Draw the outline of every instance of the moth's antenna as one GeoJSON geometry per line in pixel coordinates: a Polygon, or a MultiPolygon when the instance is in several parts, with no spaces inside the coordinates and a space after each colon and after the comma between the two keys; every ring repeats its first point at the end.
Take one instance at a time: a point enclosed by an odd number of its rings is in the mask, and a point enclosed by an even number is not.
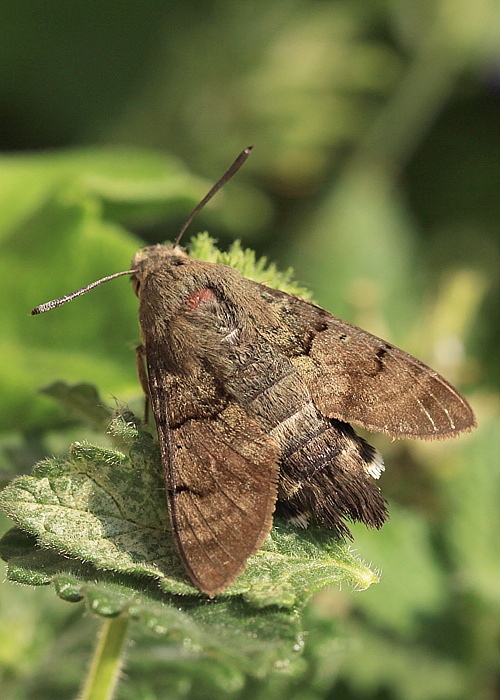
{"type": "Polygon", "coordinates": [[[70,294],[57,299],[46,302],[36,307],[31,311],[30,315],[37,315],[58,307],[84,294],[94,288],[106,282],[121,276],[134,274],[134,270],[129,270],[127,271],[119,272],[103,278],[88,285],[70,294]]]}
{"type": "Polygon", "coordinates": [[[181,229],[180,232],[175,240],[174,245],[178,245],[187,228],[198,213],[214,196],[219,190],[240,168],[253,150],[253,146],[249,146],[243,150],[228,169],[210,190],[207,194],[195,208],[191,213],[181,229]]]}
{"type": "MultiPolygon", "coordinates": [[[[236,173],[246,160],[253,149],[253,146],[249,146],[241,152],[233,163],[190,214],[175,241],[174,245],[178,245],[184,233],[196,215],[205,205],[232,176],[236,173]]],[[[39,305],[30,312],[30,315],[37,315],[58,307],[86,293],[96,287],[104,283],[121,276],[134,274],[135,270],[128,270],[110,275],[92,283],[68,295],[47,302],[39,305]]]]}

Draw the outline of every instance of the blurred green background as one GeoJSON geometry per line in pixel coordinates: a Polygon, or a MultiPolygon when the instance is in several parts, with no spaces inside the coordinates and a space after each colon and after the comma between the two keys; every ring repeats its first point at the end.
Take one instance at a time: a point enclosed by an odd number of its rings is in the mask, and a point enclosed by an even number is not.
{"type": "MultiPolygon", "coordinates": [[[[357,552],[382,571],[382,583],[364,592],[331,590],[317,597],[308,610],[305,654],[296,673],[254,681],[205,662],[195,669],[176,664],[156,641],[138,636],[128,652],[119,698],[193,697],[414,699],[497,698],[499,691],[500,573],[499,368],[500,234],[500,8],[494,0],[355,1],[270,0],[245,3],[218,1],[81,3],[67,0],[3,0],[0,7],[0,214],[1,351],[0,462],[3,483],[48,453],[64,453],[70,440],[96,436],[37,389],[57,380],[95,383],[106,401],[140,402],[133,350],[138,337],[135,299],[125,280],[118,280],[49,315],[29,319],[31,307],[126,267],[142,240],[156,242],[173,238],[190,210],[245,145],[257,146],[248,163],[196,220],[191,233],[207,228],[223,248],[236,237],[285,268],[289,264],[323,307],[411,351],[443,373],[469,396],[480,423],[475,433],[447,443],[393,442],[376,435],[370,439],[383,452],[388,468],[380,484],[390,502],[391,520],[379,533],[355,527],[357,552]]],[[[1,596],[0,682],[3,698],[69,697],[78,689],[99,622],[55,598],[52,591],[20,589],[4,583],[1,596]]]]}

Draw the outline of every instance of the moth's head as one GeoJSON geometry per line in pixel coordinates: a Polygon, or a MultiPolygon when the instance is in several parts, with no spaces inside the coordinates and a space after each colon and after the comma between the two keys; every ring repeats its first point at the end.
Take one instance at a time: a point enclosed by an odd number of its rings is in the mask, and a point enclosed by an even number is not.
{"type": "Polygon", "coordinates": [[[187,264],[190,260],[189,255],[179,246],[170,244],[166,245],[158,244],[159,245],[148,246],[141,249],[135,254],[132,260],[132,267],[133,273],[131,279],[134,291],[139,298],[141,293],[141,288],[147,277],[151,274],[168,267],[177,267],[187,264]]]}

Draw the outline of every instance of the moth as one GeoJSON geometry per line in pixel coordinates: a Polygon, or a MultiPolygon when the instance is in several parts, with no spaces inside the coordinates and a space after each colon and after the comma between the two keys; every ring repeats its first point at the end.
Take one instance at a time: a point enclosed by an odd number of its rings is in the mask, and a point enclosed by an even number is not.
{"type": "Polygon", "coordinates": [[[379,529],[387,518],[386,503],[376,483],[384,467],[381,455],[352,429],[351,423],[398,438],[448,438],[472,429],[477,423],[468,401],[438,373],[399,348],[340,319],[311,302],[245,278],[231,267],[193,259],[178,243],[195,214],[239,168],[252,149],[244,151],[191,214],[174,244],[143,247],[134,257],[130,270],[113,274],[67,296],[36,307],[31,314],[39,314],[60,305],[117,276],[129,275],[139,300],[140,345],[137,349],[138,374],[156,421],[172,531],[180,557],[191,582],[210,597],[223,592],[245,568],[248,558],[260,548],[270,531],[274,512],[302,527],[314,520],[340,537],[349,537],[348,521],[358,521],[379,529]]]}

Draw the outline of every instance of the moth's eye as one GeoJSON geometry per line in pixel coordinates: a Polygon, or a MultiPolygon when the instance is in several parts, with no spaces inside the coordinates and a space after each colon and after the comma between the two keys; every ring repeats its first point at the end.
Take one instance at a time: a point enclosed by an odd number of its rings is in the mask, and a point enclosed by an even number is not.
{"type": "Polygon", "coordinates": [[[170,259],[170,264],[173,266],[181,266],[186,264],[186,260],[180,257],[175,257],[170,259]]]}
{"type": "Polygon", "coordinates": [[[139,297],[140,289],[141,285],[140,280],[136,277],[135,276],[131,278],[131,280],[133,289],[136,295],[139,297]]]}

